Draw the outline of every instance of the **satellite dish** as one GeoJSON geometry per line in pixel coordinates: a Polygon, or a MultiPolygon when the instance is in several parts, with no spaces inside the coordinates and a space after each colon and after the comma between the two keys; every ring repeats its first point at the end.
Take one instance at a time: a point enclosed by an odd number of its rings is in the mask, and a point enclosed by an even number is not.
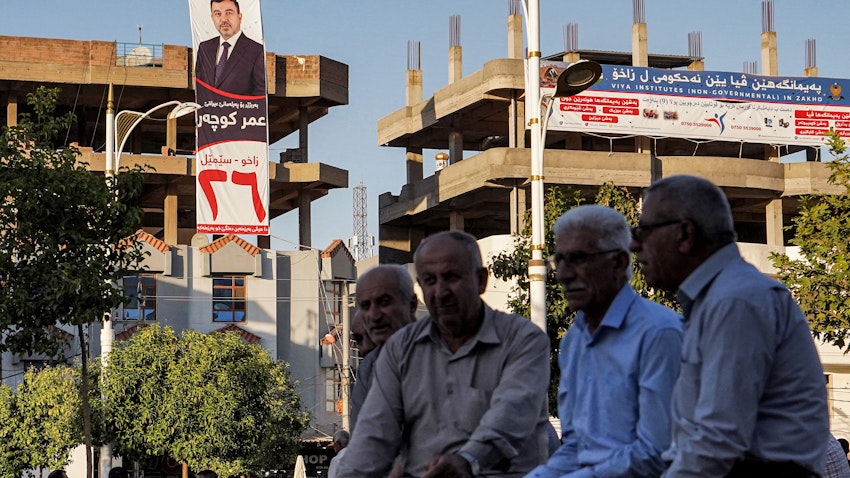
{"type": "Polygon", "coordinates": [[[146,46],[141,45],[132,49],[125,57],[125,66],[151,66],[153,63],[153,54],[150,48],[146,46]]]}
{"type": "Polygon", "coordinates": [[[200,248],[205,246],[209,244],[209,240],[206,234],[195,233],[191,240],[191,244],[193,248],[200,248]]]}

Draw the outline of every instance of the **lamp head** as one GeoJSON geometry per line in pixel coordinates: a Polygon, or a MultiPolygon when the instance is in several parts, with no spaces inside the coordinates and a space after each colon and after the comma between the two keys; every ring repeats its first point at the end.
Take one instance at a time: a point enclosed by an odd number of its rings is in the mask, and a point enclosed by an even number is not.
{"type": "Polygon", "coordinates": [[[182,102],[177,105],[173,110],[168,113],[168,119],[174,119],[193,113],[203,107],[199,104],[194,102],[182,102]]]}
{"type": "Polygon", "coordinates": [[[556,82],[556,88],[553,97],[569,97],[580,93],[596,83],[601,76],[602,72],[602,66],[597,62],[586,60],[579,60],[579,61],[568,65],[558,76],[556,82]]]}

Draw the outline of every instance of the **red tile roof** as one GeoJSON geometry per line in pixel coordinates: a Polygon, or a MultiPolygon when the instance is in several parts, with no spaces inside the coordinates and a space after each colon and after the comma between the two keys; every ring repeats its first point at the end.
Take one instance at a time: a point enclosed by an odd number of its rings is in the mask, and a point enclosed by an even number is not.
{"type": "Polygon", "coordinates": [[[244,341],[250,344],[258,343],[262,338],[245,330],[233,324],[229,324],[222,328],[215,331],[217,333],[233,332],[241,336],[244,341]]]}
{"type": "Polygon", "coordinates": [[[129,242],[137,241],[142,242],[146,242],[162,253],[166,253],[170,250],[170,246],[162,240],[158,239],[150,234],[141,229],[126,239],[129,242]]]}
{"type": "Polygon", "coordinates": [[[254,256],[262,250],[233,234],[229,234],[199,249],[202,252],[212,254],[219,250],[231,242],[235,242],[238,246],[242,247],[245,251],[254,256]]]}
{"type": "Polygon", "coordinates": [[[135,325],[115,335],[115,340],[119,341],[123,341],[127,340],[132,337],[135,333],[148,326],[150,324],[144,323],[135,325]]]}
{"type": "Polygon", "coordinates": [[[331,242],[331,244],[320,254],[324,258],[330,258],[334,256],[342,250],[348,257],[351,262],[354,262],[354,258],[348,249],[345,245],[342,240],[338,239],[331,242]]]}

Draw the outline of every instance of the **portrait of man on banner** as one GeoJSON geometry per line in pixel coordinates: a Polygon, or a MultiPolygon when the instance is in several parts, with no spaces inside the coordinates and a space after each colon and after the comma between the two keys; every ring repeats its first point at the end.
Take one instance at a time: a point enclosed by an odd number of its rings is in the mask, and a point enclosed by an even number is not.
{"type": "Polygon", "coordinates": [[[197,49],[195,71],[197,80],[222,91],[245,96],[260,96],[266,94],[265,55],[263,45],[252,39],[241,30],[243,14],[238,0],[210,0],[211,19],[218,33],[211,38],[200,43],[197,49]]]}
{"type": "Polygon", "coordinates": [[[196,100],[202,107],[197,114],[196,127],[197,140],[196,163],[196,177],[197,229],[199,233],[228,234],[268,234],[269,218],[268,212],[269,192],[266,67],[260,4],[259,0],[189,0],[194,52],[196,100]]]}

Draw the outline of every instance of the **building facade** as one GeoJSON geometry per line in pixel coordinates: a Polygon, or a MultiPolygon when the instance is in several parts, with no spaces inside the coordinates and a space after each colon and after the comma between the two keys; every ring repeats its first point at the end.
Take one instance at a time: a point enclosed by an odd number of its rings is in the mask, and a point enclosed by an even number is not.
{"type": "MultiPolygon", "coordinates": [[[[492,244],[511,242],[499,239],[522,231],[531,200],[531,147],[524,102],[523,19],[515,9],[507,18],[508,56],[487,61],[481,68],[463,76],[461,45],[451,45],[448,54],[449,83],[429,96],[422,96],[423,70],[407,70],[406,105],[378,120],[378,145],[402,149],[398,159],[406,162],[407,180],[398,194],[386,192],[379,197],[379,252],[382,263],[407,263],[423,237],[447,229],[463,230],[492,244]],[[425,176],[426,151],[438,152],[435,173],[425,176]]],[[[742,255],[766,273],[775,273],[767,257],[772,251],[795,253],[788,241],[794,233],[785,229],[797,213],[801,196],[816,193],[840,194],[844,191],[827,183],[829,173],[816,147],[776,146],[752,142],[700,141],[680,138],[593,134],[550,130],[545,137],[544,187],[557,187],[579,192],[591,202],[599,186],[607,182],[626,188],[636,197],[654,180],[677,174],[693,174],[707,178],[722,187],[731,204],[742,255]],[[795,153],[804,160],[788,163],[782,157],[795,153]]],[[[543,59],[573,62],[586,59],[609,65],[625,65],[671,69],[703,70],[704,64],[699,53],[685,56],[650,54],[647,47],[647,25],[641,18],[643,1],[635,1],[636,20],[632,27],[632,52],[618,52],[570,49],[543,59]]],[[[850,436],[850,379],[847,358],[834,347],[821,346],[821,355],[830,389],[832,425],[835,436],[850,436]]],[[[777,76],[777,33],[766,27],[760,38],[763,75],[777,76]]],[[[504,303],[505,290],[489,291],[492,302],[504,303]]],[[[808,67],[802,74],[817,77],[817,67],[808,67]]],[[[484,250],[485,260],[494,251],[484,250]]]]}
{"type": "MultiPolygon", "coordinates": [[[[339,240],[320,249],[311,244],[311,203],[337,188],[348,188],[348,171],[332,165],[308,161],[308,137],[310,124],[328,114],[331,108],[348,104],[348,65],[316,55],[288,56],[266,53],[267,70],[269,143],[296,133],[300,146],[270,161],[270,220],[291,211],[298,215],[300,251],[271,250],[269,236],[257,236],[255,245],[237,236],[212,237],[195,233],[195,125],[191,116],[169,121],[142,121],[129,138],[119,166],[151,165],[155,171],[147,175],[141,203],[145,213],[135,238],[149,254],[139,275],[126,277],[123,286],[132,300],[129,306],[113,312],[113,330],[117,341],[130,337],[138,328],[154,322],[180,331],[191,329],[206,333],[233,330],[248,342],[261,344],[272,357],[288,362],[304,406],[312,413],[311,427],[304,435],[305,440],[326,440],[341,426],[340,346],[321,346],[321,339],[348,314],[347,289],[356,277],[353,257],[339,240]]],[[[67,144],[77,146],[93,175],[105,172],[105,107],[109,84],[115,91],[115,111],[146,111],[168,100],[194,101],[192,48],[169,45],[147,45],[143,57],[136,56],[137,48],[122,43],[0,36],[0,100],[6,104],[0,113],[6,125],[16,125],[19,114],[28,113],[25,97],[40,86],[60,87],[57,114],[73,112],[78,120],[68,133],[67,144]]],[[[79,337],[67,330],[68,346],[61,357],[0,354],[0,379],[10,385],[19,383],[26,368],[56,361],[71,362],[79,355],[79,337]]],[[[100,325],[92,324],[88,334],[93,358],[100,354],[100,325]]]]}

